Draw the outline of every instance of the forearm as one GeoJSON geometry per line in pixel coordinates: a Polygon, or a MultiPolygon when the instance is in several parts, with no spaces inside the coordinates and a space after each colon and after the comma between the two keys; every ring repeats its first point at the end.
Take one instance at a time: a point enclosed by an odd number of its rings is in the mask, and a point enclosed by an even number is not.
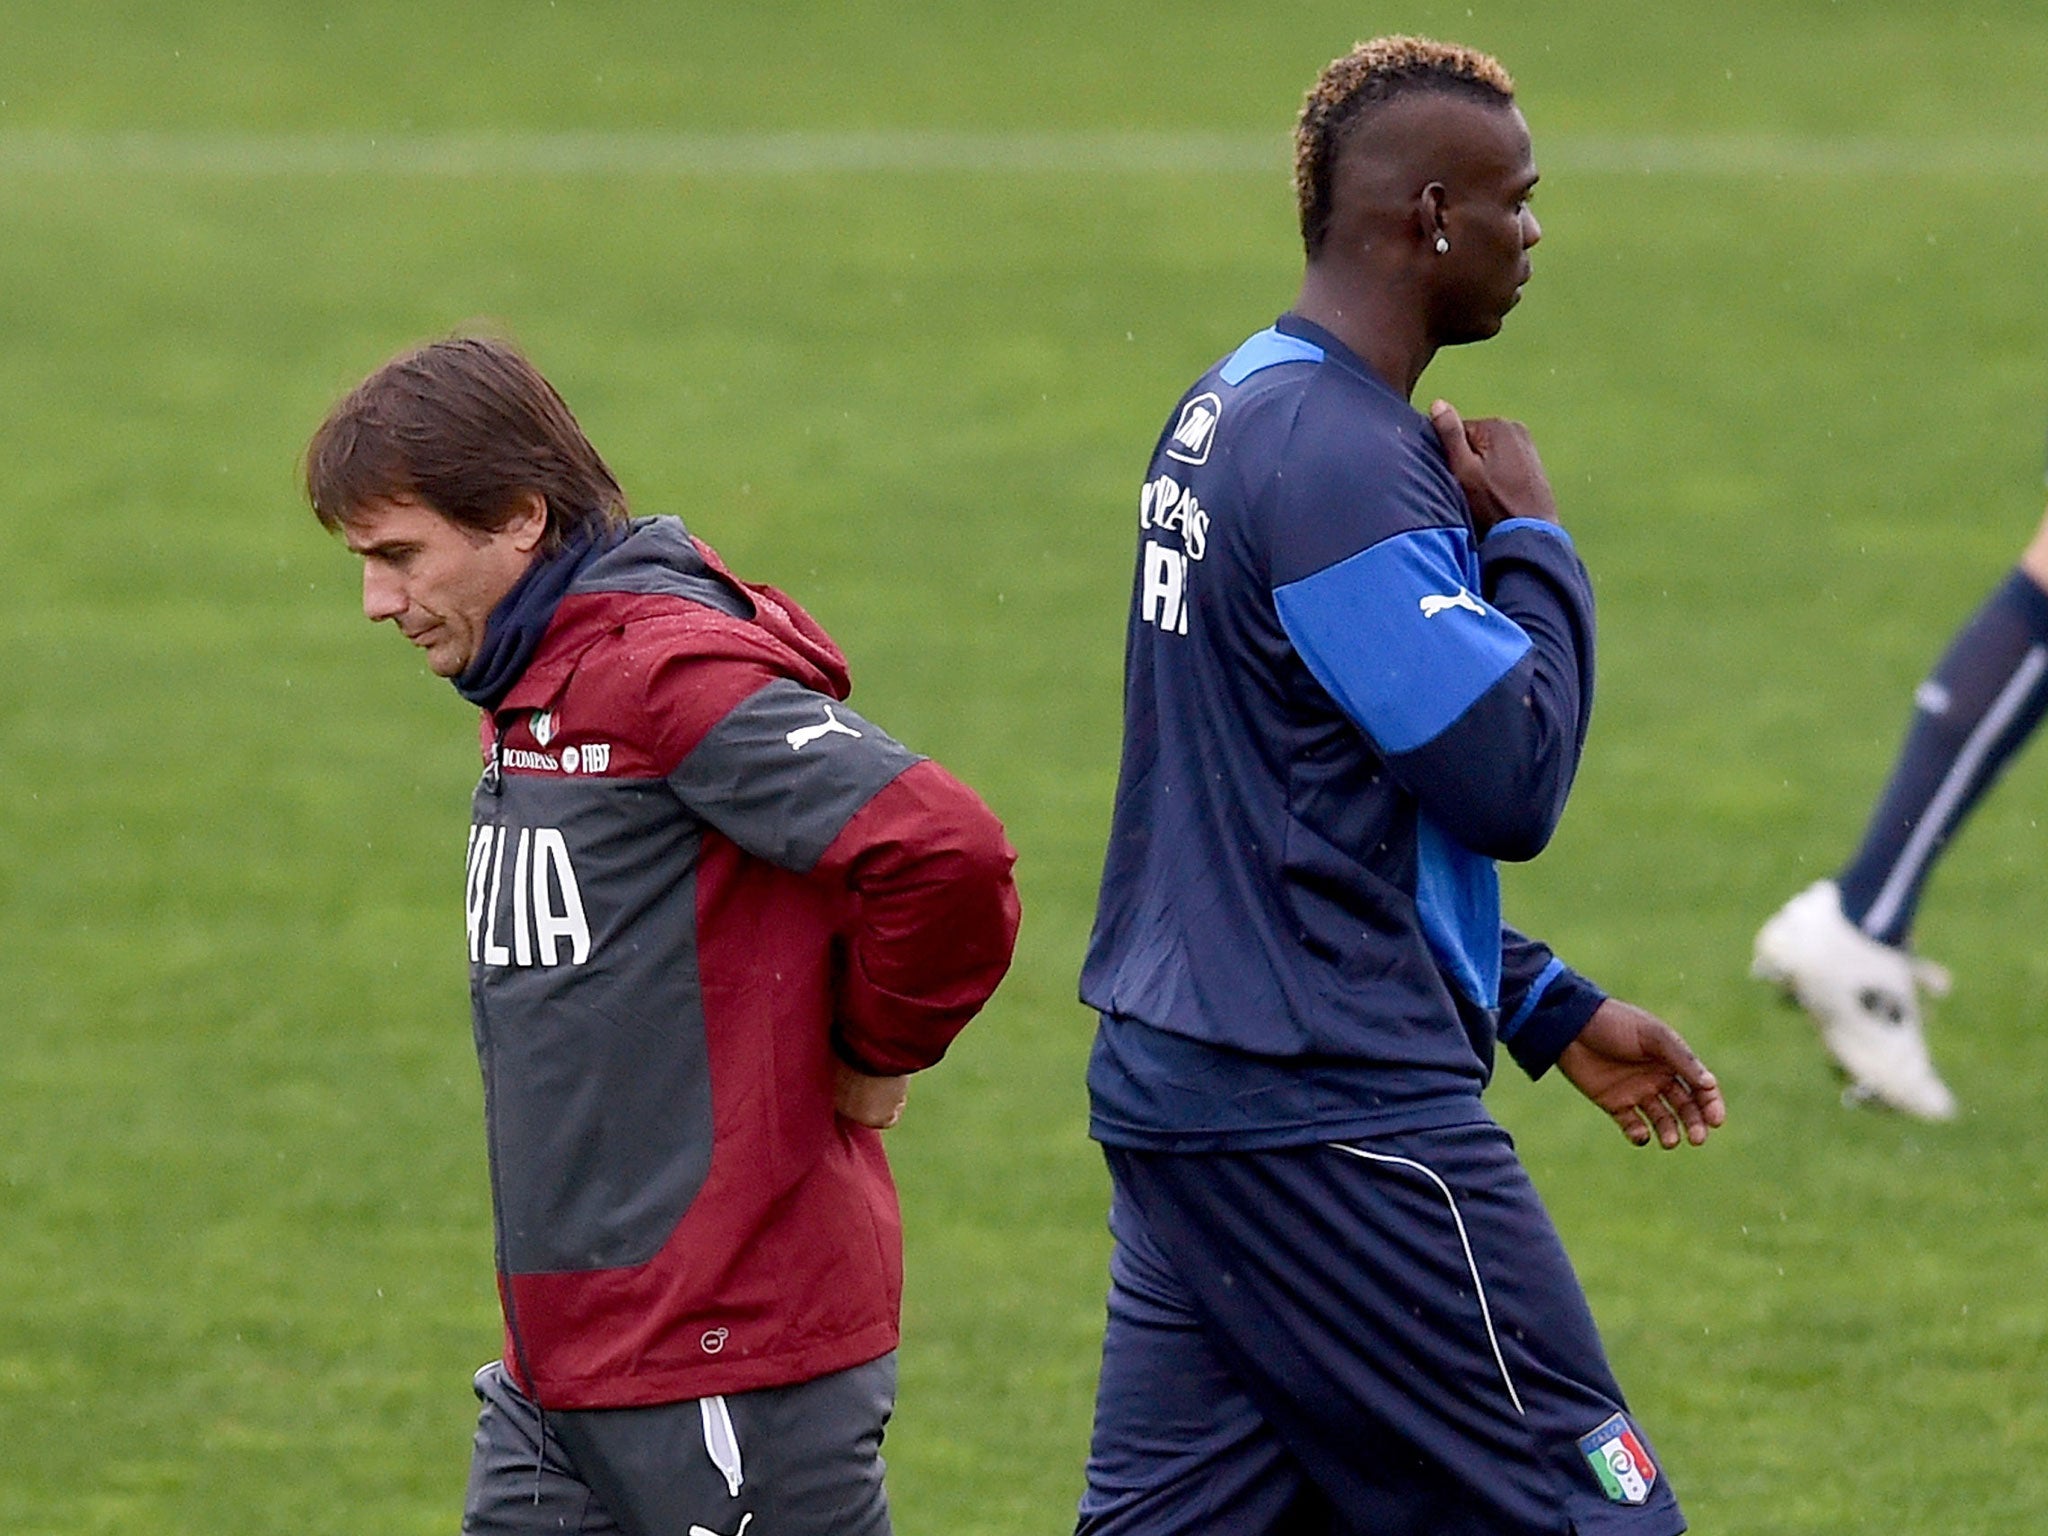
{"type": "Polygon", "coordinates": [[[934,1064],[993,992],[1011,961],[1019,919],[1018,898],[1011,871],[1015,856],[998,822],[972,791],[934,764],[925,761],[906,772],[873,798],[848,824],[820,864],[821,872],[840,872],[849,892],[849,912],[843,928],[844,964],[836,1001],[835,1047],[843,1059],[861,1071],[881,1075],[912,1072],[934,1064]]]}
{"type": "Polygon", "coordinates": [[[1463,526],[1411,529],[1275,591],[1276,610],[1296,651],[1332,698],[1378,745],[1391,773],[1439,829],[1472,852],[1507,860],[1534,857],[1554,831],[1576,770],[1590,707],[1593,623],[1590,589],[1567,536],[1551,524],[1503,524],[1477,551],[1463,526]],[[1480,587],[1500,601],[1481,603],[1470,588],[1480,587]]]}
{"type": "Polygon", "coordinates": [[[1474,851],[1511,861],[1531,858],[1545,846],[1561,817],[1586,739],[1593,693],[1594,621],[1590,586],[1567,536],[1558,528],[1520,522],[1499,527],[1480,547],[1485,597],[1527,638],[1527,648],[1513,667],[1436,738],[1389,763],[1440,828],[1474,851]]]}
{"type": "Polygon", "coordinates": [[[1547,946],[1504,925],[1499,1037],[1513,1058],[1531,1078],[1540,1078],[1578,1035],[1607,996],[1601,988],[1560,961],[1547,946]]]}
{"type": "Polygon", "coordinates": [[[1562,815],[1579,760],[1578,697],[1568,674],[1542,665],[1533,652],[1444,732],[1413,752],[1388,756],[1390,771],[1416,798],[1423,812],[1446,834],[1473,853],[1515,862],[1535,857],[1547,843],[1562,815]]]}

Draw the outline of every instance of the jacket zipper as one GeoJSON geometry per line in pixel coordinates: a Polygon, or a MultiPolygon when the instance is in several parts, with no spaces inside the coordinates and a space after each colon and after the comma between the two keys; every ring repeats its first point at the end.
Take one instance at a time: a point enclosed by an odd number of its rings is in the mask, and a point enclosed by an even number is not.
{"type": "MultiPolygon", "coordinates": [[[[497,1138],[496,1106],[497,1044],[490,1024],[487,997],[480,969],[471,982],[471,997],[479,1035],[485,1114],[487,1166],[491,1199],[495,1257],[508,1338],[518,1373],[524,1378],[538,1414],[534,1495],[534,1503],[541,1503],[547,1429],[546,1414],[518,1322],[518,1307],[508,1261],[497,1138]]],[[[506,728],[494,714],[492,744],[480,786],[493,800],[501,803],[493,824],[502,827],[503,751],[506,728]]]]}

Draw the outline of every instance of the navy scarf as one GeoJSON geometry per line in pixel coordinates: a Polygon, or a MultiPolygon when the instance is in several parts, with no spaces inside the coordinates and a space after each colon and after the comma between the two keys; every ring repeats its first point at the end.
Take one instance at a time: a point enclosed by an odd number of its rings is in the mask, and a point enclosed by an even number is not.
{"type": "Polygon", "coordinates": [[[625,532],[596,522],[573,534],[557,553],[536,559],[490,613],[482,643],[464,671],[451,681],[463,698],[486,710],[494,710],[523,673],[570,586],[595,557],[618,543],[625,532]]]}

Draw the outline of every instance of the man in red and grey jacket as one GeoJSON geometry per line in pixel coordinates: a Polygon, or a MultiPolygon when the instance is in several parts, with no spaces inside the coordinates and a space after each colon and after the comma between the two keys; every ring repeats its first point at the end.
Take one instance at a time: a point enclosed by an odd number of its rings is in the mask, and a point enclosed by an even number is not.
{"type": "Polygon", "coordinates": [[[419,348],[377,371],[333,410],[308,447],[305,485],[316,516],[363,559],[365,616],[392,621],[481,712],[482,771],[469,832],[465,899],[475,1038],[483,1075],[506,1351],[476,1377],[482,1405],[463,1530],[478,1533],[624,1532],[863,1536],[890,1530],[878,1447],[893,1401],[901,1283],[901,1220],[878,1133],[901,1115],[908,1074],[934,1064],[995,988],[1010,960],[1019,913],[1002,826],[971,790],[849,708],[846,660],[813,619],[782,593],[738,580],[674,518],[631,519],[618,484],[547,380],[506,343],[460,338],[419,348]]]}

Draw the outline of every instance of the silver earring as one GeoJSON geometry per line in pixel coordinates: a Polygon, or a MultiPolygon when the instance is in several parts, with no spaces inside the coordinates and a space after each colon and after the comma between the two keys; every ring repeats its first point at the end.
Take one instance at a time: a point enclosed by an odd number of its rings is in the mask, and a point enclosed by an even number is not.
{"type": "Polygon", "coordinates": [[[1434,244],[1435,251],[1440,255],[1447,254],[1450,249],[1450,244],[1446,236],[1440,233],[1436,237],[1434,244]]]}

